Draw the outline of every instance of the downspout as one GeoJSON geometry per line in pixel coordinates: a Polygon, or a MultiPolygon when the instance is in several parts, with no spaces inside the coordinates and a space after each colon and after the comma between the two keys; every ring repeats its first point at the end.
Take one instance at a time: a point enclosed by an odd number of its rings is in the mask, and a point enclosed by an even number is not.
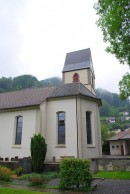
{"type": "Polygon", "coordinates": [[[79,151],[78,138],[78,117],[77,104],[77,96],[76,98],[76,120],[77,134],[77,156],[79,159],[79,151]]]}

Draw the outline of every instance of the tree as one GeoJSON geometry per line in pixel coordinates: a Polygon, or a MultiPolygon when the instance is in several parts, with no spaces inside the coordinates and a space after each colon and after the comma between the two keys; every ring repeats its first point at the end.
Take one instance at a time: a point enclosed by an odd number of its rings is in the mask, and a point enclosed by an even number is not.
{"type": "Polygon", "coordinates": [[[126,64],[130,65],[130,0],[98,0],[97,4],[94,6],[96,10],[98,15],[99,15],[99,19],[97,23],[98,25],[101,29],[103,33],[104,39],[105,42],[109,42],[110,43],[110,47],[109,45],[106,50],[111,53],[116,55],[117,59],[122,63],[128,63],[126,64]]]}
{"type": "Polygon", "coordinates": [[[39,133],[37,136],[36,134],[31,138],[30,151],[31,149],[32,164],[33,170],[38,173],[40,173],[41,172],[43,168],[43,164],[45,159],[47,148],[47,143],[46,145],[45,140],[41,134],[39,133]]]}
{"type": "Polygon", "coordinates": [[[1,78],[0,79],[0,92],[6,92],[12,90],[12,78],[8,77],[10,78],[3,77],[1,78]]]}
{"type": "Polygon", "coordinates": [[[58,77],[51,77],[53,78],[48,78],[40,81],[41,84],[46,87],[47,86],[54,86],[63,84],[62,79],[58,77]]]}
{"type": "Polygon", "coordinates": [[[27,88],[37,87],[41,85],[39,81],[38,82],[37,78],[31,75],[20,75],[22,76],[18,76],[13,79],[13,89],[16,90],[27,88]]]}
{"type": "Polygon", "coordinates": [[[110,107],[109,103],[105,100],[102,100],[102,106],[100,108],[100,115],[103,116],[108,116],[110,107]]]}
{"type": "Polygon", "coordinates": [[[113,132],[109,131],[109,129],[107,125],[103,123],[101,123],[101,132],[102,146],[102,152],[105,154],[109,154],[109,150],[110,152],[109,147],[109,142],[107,140],[116,134],[114,133],[116,132],[113,132]]]}
{"type": "MultiPolygon", "coordinates": [[[[98,0],[98,2],[93,6],[96,10],[99,17],[98,21],[97,22],[98,26],[102,29],[104,41],[109,43],[109,45],[106,49],[107,52],[114,54],[119,61],[124,64],[125,63],[129,65],[130,65],[130,0],[98,0]]],[[[121,98],[124,99],[128,98],[130,94],[130,90],[128,82],[130,82],[130,76],[128,73],[119,84],[120,88],[121,98]],[[127,82],[127,83],[124,82],[128,81],[127,82]]]]}
{"type": "Polygon", "coordinates": [[[130,95],[130,74],[127,73],[127,74],[123,76],[123,78],[119,83],[120,95],[121,99],[125,99],[129,97],[130,95]]]}

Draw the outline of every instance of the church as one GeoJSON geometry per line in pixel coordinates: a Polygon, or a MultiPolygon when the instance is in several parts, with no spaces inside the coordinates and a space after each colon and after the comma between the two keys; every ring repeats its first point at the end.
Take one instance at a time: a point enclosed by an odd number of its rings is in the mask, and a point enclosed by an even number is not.
{"type": "Polygon", "coordinates": [[[30,146],[31,138],[34,134],[41,133],[45,139],[47,146],[46,162],[51,162],[54,158],[58,162],[64,157],[73,157],[85,159],[100,157],[102,153],[101,148],[101,138],[100,123],[99,108],[101,105],[101,100],[96,96],[95,89],[95,77],[90,48],[82,50],[67,53],[62,73],[63,75],[63,84],[59,86],[35,88],[13,91],[4,93],[0,93],[0,157],[4,158],[9,156],[9,159],[16,157],[22,158],[30,156],[30,146]]]}

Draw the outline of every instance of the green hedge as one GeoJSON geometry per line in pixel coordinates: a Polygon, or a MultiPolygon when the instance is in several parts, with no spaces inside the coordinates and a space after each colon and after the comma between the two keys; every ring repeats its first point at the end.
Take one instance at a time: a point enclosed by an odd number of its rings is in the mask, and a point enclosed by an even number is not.
{"type": "Polygon", "coordinates": [[[86,190],[91,187],[92,176],[90,172],[90,163],[89,161],[75,158],[70,158],[72,159],[65,159],[61,162],[60,167],[60,181],[59,188],[62,189],[71,189],[86,190]]]}

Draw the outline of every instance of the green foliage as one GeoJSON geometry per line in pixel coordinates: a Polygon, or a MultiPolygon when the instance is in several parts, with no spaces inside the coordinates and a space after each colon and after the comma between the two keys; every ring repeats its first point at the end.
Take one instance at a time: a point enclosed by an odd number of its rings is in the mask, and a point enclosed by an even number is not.
{"type": "Polygon", "coordinates": [[[42,174],[38,174],[35,173],[31,174],[29,177],[28,175],[28,180],[31,184],[33,186],[41,185],[45,183],[45,179],[43,175],[42,174]]]}
{"type": "Polygon", "coordinates": [[[119,95],[114,93],[112,93],[100,88],[101,89],[97,89],[96,92],[97,96],[102,99],[102,107],[100,109],[100,115],[103,116],[118,116],[120,111],[126,111],[130,112],[130,104],[129,100],[121,100],[119,95]]]}
{"type": "Polygon", "coordinates": [[[43,86],[47,87],[45,86],[52,86],[61,85],[63,83],[61,78],[57,77],[51,77],[53,78],[48,78],[44,80],[41,80],[40,82],[43,86]]]}
{"type": "Polygon", "coordinates": [[[104,123],[101,123],[101,134],[102,140],[102,144],[106,142],[107,140],[108,139],[115,135],[115,133],[110,131],[109,130],[108,125],[104,123]]]}
{"type": "Polygon", "coordinates": [[[104,123],[101,123],[101,132],[102,146],[102,150],[103,154],[109,154],[110,153],[109,142],[107,140],[116,134],[114,133],[116,132],[113,132],[109,131],[108,125],[104,123]]]}
{"type": "Polygon", "coordinates": [[[45,159],[47,148],[47,143],[46,145],[45,140],[41,134],[36,135],[36,133],[31,139],[31,143],[30,148],[31,152],[32,162],[33,169],[34,171],[39,173],[40,172],[42,171],[43,165],[45,159]]]}
{"type": "Polygon", "coordinates": [[[16,90],[27,88],[37,87],[41,85],[40,84],[36,77],[35,77],[31,75],[20,75],[22,76],[18,76],[13,79],[13,89],[16,90]]]}
{"type": "Polygon", "coordinates": [[[3,77],[1,78],[0,79],[0,92],[6,92],[12,90],[12,78],[9,78],[3,77]]]}
{"type": "Polygon", "coordinates": [[[92,176],[90,172],[90,165],[89,161],[85,160],[78,159],[74,158],[68,158],[70,159],[65,159],[61,162],[60,167],[60,175],[59,173],[60,179],[60,183],[59,185],[60,189],[74,189],[76,186],[76,189],[81,190],[85,190],[91,186],[92,176]]]}
{"type": "Polygon", "coordinates": [[[40,87],[46,87],[50,86],[61,85],[63,83],[61,78],[57,77],[54,77],[39,81],[35,76],[29,75],[22,75],[20,76],[19,76],[12,78],[9,77],[9,78],[4,77],[0,78],[0,92],[6,92],[15,90],[19,90],[27,88],[40,87]]]}
{"type": "Polygon", "coordinates": [[[122,79],[119,83],[120,95],[121,99],[127,99],[130,95],[130,74],[128,73],[125,75],[124,75],[122,79]]]}
{"type": "MultiPolygon", "coordinates": [[[[106,49],[106,51],[112,54],[114,54],[119,61],[124,64],[125,63],[129,65],[130,65],[130,15],[130,1],[128,0],[98,0],[94,7],[96,10],[99,17],[99,18],[97,22],[98,26],[102,29],[104,41],[109,43],[109,45],[106,49]]],[[[128,73],[127,75],[123,77],[122,81],[119,82],[121,97],[123,99],[127,99],[130,94],[130,76],[128,73]]]]}
{"type": "Polygon", "coordinates": [[[59,173],[57,172],[47,172],[43,174],[44,178],[47,180],[49,180],[59,178],[59,173]]]}
{"type": "Polygon", "coordinates": [[[11,177],[11,170],[10,169],[6,167],[0,166],[0,181],[10,181],[11,177]]]}
{"type": "Polygon", "coordinates": [[[21,176],[23,173],[23,168],[22,167],[18,167],[14,172],[17,176],[21,176]]]}
{"type": "Polygon", "coordinates": [[[106,50],[111,53],[115,55],[118,60],[122,63],[128,63],[126,64],[130,65],[130,33],[129,28],[130,30],[130,24],[129,20],[130,16],[130,7],[129,9],[130,1],[128,0],[97,0],[99,1],[95,4],[95,8],[99,17],[97,24],[101,29],[103,33],[104,39],[105,42],[109,42],[110,46],[108,46],[106,50]]]}

